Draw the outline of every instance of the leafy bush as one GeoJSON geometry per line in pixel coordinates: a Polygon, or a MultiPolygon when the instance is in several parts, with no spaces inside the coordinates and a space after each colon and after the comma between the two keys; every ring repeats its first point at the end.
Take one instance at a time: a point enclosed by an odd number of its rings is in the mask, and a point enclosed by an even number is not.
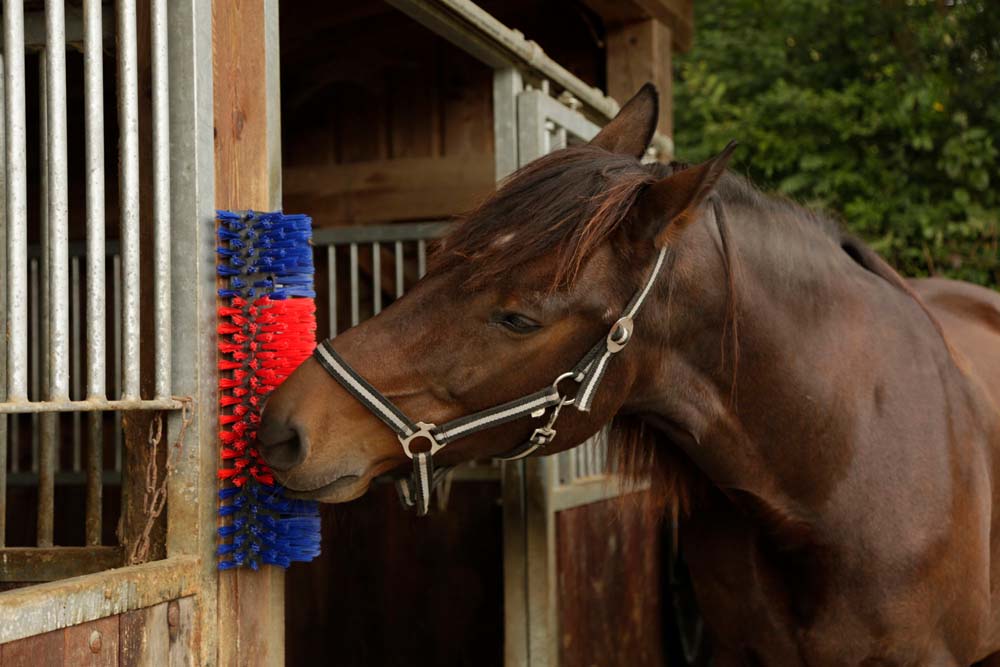
{"type": "Polygon", "coordinates": [[[778,191],[807,205],[834,213],[906,275],[944,275],[995,287],[1000,284],[1000,7],[995,0],[958,0],[952,5],[924,0],[696,0],[696,48],[675,63],[675,140],[679,156],[698,161],[720,150],[732,137],[744,144],[736,168],[743,169],[762,187],[778,191]]]}

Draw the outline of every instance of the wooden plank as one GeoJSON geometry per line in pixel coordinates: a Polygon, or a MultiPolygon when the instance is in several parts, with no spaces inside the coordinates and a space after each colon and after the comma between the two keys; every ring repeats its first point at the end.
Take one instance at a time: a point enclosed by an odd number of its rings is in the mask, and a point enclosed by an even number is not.
{"type": "Polygon", "coordinates": [[[0,645],[0,667],[62,667],[66,664],[64,660],[64,635],[62,630],[58,630],[28,637],[12,642],[0,645]]]}
{"type": "Polygon", "coordinates": [[[75,667],[113,667],[119,665],[119,616],[116,615],[94,621],[69,627],[64,630],[64,643],[65,665],[75,667]]]}
{"type": "Polygon", "coordinates": [[[671,29],[655,19],[646,19],[609,29],[607,35],[607,85],[609,95],[623,102],[631,97],[644,83],[653,82],[659,91],[659,115],[657,130],[664,135],[672,136],[672,96],[671,29]]]}
{"type": "Polygon", "coordinates": [[[119,664],[123,667],[161,667],[168,663],[169,647],[169,633],[167,619],[168,601],[154,606],[125,613],[120,618],[120,641],[119,664]]]}
{"type": "Polygon", "coordinates": [[[638,667],[664,665],[660,620],[659,543],[659,521],[647,512],[638,497],[604,501],[556,513],[559,616],[559,656],[561,665],[597,665],[620,664],[638,667]]]}
{"type": "Polygon", "coordinates": [[[125,567],[84,576],[7,591],[0,594],[0,643],[19,639],[194,594],[200,579],[200,557],[180,556],[133,567],[125,567]]]}
{"type": "Polygon", "coordinates": [[[119,547],[100,547],[5,548],[0,549],[0,582],[39,582],[50,581],[89,574],[119,567],[123,564],[123,550],[119,547]]]}
{"type": "Polygon", "coordinates": [[[673,49],[679,52],[688,52],[693,44],[694,29],[693,0],[584,0],[585,4],[601,16],[608,28],[618,27],[631,23],[654,19],[669,29],[673,49]]]}
{"type": "Polygon", "coordinates": [[[472,208],[495,187],[492,154],[466,155],[435,158],[408,158],[348,164],[301,165],[286,168],[284,173],[286,209],[309,211],[318,226],[435,218],[451,216],[472,208]]]}
{"type": "MultiPolygon", "coordinates": [[[[221,209],[243,209],[270,210],[281,205],[272,199],[271,179],[269,171],[268,102],[263,91],[270,90],[267,79],[266,32],[266,0],[234,0],[224,3],[212,3],[214,113],[215,139],[216,206],[221,209]]],[[[278,568],[266,567],[260,571],[241,570],[220,573],[218,597],[219,619],[219,665],[279,665],[284,651],[283,572],[278,568]]]]}
{"type": "Polygon", "coordinates": [[[194,638],[195,597],[186,597],[168,603],[167,616],[169,639],[169,667],[194,667],[195,663],[194,638]]]}

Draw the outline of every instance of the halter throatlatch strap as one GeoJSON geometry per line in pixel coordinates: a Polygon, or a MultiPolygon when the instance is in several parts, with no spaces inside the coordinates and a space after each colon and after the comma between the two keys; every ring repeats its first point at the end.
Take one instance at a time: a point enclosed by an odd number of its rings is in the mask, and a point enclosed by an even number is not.
{"type": "Polygon", "coordinates": [[[597,389],[606,372],[611,358],[626,347],[633,335],[634,318],[649,295],[665,261],[667,250],[665,246],[659,251],[655,264],[642,287],[632,298],[621,317],[613,324],[606,337],[593,346],[572,370],[559,376],[549,387],[517,399],[439,425],[413,421],[355,370],[333,349],[332,340],[325,340],[316,347],[314,356],[324,369],[359,402],[395,432],[405,453],[413,461],[413,469],[408,478],[397,481],[397,489],[401,502],[407,507],[415,507],[419,516],[427,513],[431,494],[435,486],[444,476],[444,468],[434,469],[433,455],[452,441],[528,416],[539,418],[549,415],[545,425],[535,429],[529,440],[496,459],[517,460],[530,455],[552,442],[556,435],[555,424],[564,405],[574,405],[580,412],[590,412],[597,389]],[[575,395],[564,394],[559,387],[562,381],[578,383],[575,395]],[[427,439],[430,449],[416,452],[411,450],[411,444],[427,439]]]}

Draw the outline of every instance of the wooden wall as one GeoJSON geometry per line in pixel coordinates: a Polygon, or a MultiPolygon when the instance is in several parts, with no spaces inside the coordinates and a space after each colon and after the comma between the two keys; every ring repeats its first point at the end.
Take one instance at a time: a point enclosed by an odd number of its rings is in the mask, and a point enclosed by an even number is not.
{"type": "Polygon", "coordinates": [[[0,667],[193,667],[195,663],[193,648],[193,615],[194,599],[188,597],[34,636],[0,645],[0,667]]]}

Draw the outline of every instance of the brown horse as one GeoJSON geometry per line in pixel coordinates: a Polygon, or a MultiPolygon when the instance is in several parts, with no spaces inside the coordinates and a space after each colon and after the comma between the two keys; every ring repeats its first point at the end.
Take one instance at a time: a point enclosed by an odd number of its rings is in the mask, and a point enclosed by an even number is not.
{"type": "MultiPolygon", "coordinates": [[[[655,90],[646,86],[591,143],[549,154],[521,170],[447,236],[426,279],[381,314],[335,339],[336,352],[405,413],[437,424],[541,389],[574,364],[604,335],[648,276],[660,248],[669,249],[665,266],[635,324],[630,346],[610,360],[590,412],[564,410],[548,454],[573,447],[613,419],[617,449],[629,461],[646,461],[664,500],[682,504],[681,542],[703,613],[715,636],[717,665],[1000,665],[1000,295],[976,286],[937,279],[906,282],[863,244],[841,232],[837,225],[790,202],[763,195],[724,169],[728,153],[696,167],[639,164],[658,116],[655,90]]],[[[262,452],[289,488],[325,502],[345,502],[365,492],[373,478],[410,465],[396,436],[313,360],[308,360],[269,398],[261,434],[262,452]]],[[[436,457],[449,464],[510,451],[530,434],[539,420],[527,417],[449,444],[436,457]]]]}

